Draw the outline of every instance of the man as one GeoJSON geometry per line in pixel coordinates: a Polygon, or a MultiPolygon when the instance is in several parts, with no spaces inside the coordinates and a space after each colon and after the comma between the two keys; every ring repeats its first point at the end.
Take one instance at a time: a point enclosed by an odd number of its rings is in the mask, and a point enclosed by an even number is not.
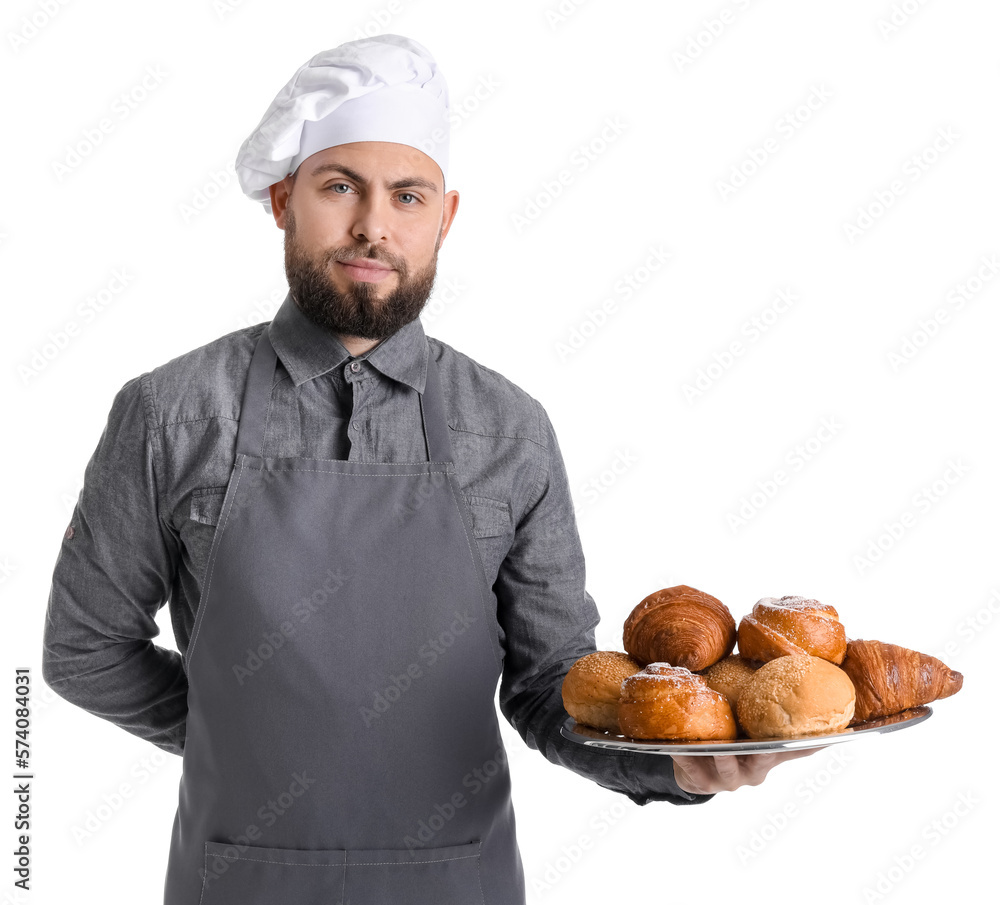
{"type": "Polygon", "coordinates": [[[524,903],[506,757],[492,698],[499,679],[501,711],[528,744],[547,758],[637,802],[699,803],[718,791],[760,781],[777,758],[678,758],[588,749],[562,738],[561,682],[573,661],[594,649],[597,608],[584,589],[584,566],[565,469],[550,421],[539,403],[500,375],[423,332],[418,316],[432,289],[439,250],[455,219],[459,195],[446,189],[448,100],[444,80],[425,47],[392,34],[349,43],[311,58],[279,93],[236,161],[242,187],[283,228],[289,294],[271,322],[230,333],[127,382],[117,394],[57,560],[45,627],[43,677],[61,696],[185,759],[165,887],[165,905],[226,905],[265,902],[524,903]],[[154,645],[156,612],[168,600],[180,655],[154,645]]]}

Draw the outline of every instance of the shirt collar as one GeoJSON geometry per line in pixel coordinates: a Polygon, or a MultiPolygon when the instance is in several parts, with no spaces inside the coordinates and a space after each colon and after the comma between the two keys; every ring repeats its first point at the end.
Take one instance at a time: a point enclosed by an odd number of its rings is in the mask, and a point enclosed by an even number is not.
{"type": "MultiPolygon", "coordinates": [[[[311,321],[300,309],[289,292],[270,323],[269,336],[273,347],[296,387],[309,380],[322,375],[340,366],[352,357],[340,341],[330,332],[311,321]]],[[[419,316],[380,342],[376,347],[357,358],[366,361],[384,375],[412,387],[422,394],[425,387],[429,351],[422,325],[419,316]]]]}

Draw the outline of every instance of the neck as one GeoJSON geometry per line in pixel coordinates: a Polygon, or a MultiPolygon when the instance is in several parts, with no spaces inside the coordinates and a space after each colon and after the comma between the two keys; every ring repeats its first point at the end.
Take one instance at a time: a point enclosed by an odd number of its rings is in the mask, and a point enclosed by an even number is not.
{"type": "Polygon", "coordinates": [[[338,334],[334,334],[344,347],[352,356],[356,357],[370,351],[382,341],[338,334]]]}

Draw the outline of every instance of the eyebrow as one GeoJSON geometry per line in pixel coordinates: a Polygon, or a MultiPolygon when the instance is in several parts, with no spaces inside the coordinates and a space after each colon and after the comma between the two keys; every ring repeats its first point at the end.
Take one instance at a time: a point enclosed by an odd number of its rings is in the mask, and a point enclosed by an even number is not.
{"type": "MultiPolygon", "coordinates": [[[[368,181],[356,172],[345,166],[335,163],[326,163],[317,166],[311,173],[310,177],[315,177],[321,174],[329,172],[340,173],[362,185],[367,185],[368,181]]],[[[386,184],[386,188],[393,190],[402,188],[419,187],[437,194],[437,186],[428,180],[415,176],[410,176],[386,184]]]]}

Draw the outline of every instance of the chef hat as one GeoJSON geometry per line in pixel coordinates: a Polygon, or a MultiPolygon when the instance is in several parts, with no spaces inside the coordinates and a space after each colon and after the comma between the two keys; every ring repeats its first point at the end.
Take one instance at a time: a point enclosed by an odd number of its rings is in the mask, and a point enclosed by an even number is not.
{"type": "Polygon", "coordinates": [[[341,144],[360,141],[394,142],[416,147],[434,160],[446,177],[448,158],[448,93],[445,81],[429,51],[416,41],[399,35],[388,34],[352,41],[317,54],[301,66],[273,100],[259,124],[241,146],[234,165],[243,192],[271,213],[269,186],[294,173],[302,161],[318,151],[341,144]]]}

